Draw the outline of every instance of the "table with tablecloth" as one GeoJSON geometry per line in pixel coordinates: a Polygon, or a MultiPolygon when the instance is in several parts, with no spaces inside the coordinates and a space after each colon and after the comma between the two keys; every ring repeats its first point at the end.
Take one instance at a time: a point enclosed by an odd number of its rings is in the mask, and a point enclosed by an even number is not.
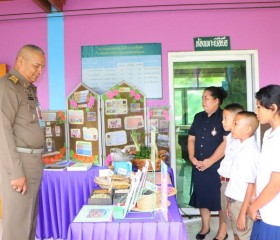
{"type": "MultiPolygon", "coordinates": [[[[84,204],[86,203],[92,190],[98,186],[94,182],[94,177],[99,175],[99,170],[108,168],[106,167],[102,167],[94,166],[87,171],[44,171],[39,196],[38,220],[37,221],[36,237],[39,239],[47,238],[62,239],[67,239],[67,235],[68,227],[84,204]]],[[[168,170],[172,183],[174,183],[174,178],[172,169],[170,167],[168,170]]]]}
{"type": "Polygon", "coordinates": [[[39,201],[38,216],[36,232],[36,237],[40,239],[47,238],[57,238],[66,239],[67,237],[68,226],[85,203],[92,190],[98,186],[93,181],[95,176],[98,176],[100,169],[104,169],[107,167],[100,167],[94,166],[86,171],[44,171],[39,195],[39,201]]]}
{"type": "Polygon", "coordinates": [[[169,200],[171,204],[168,208],[168,221],[165,221],[163,217],[160,213],[154,214],[153,217],[149,216],[150,217],[144,218],[142,213],[133,213],[133,218],[127,218],[123,220],[113,220],[112,222],[92,223],[88,223],[72,222],[69,227],[67,240],[72,240],[171,240],[178,239],[183,240],[187,240],[187,232],[178,208],[175,196],[171,196],[168,200],[169,200]]]}

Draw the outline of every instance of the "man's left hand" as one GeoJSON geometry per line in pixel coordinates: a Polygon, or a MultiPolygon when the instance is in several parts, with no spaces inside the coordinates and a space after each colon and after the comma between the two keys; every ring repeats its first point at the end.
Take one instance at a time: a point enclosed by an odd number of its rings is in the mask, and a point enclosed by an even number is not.
{"type": "Polygon", "coordinates": [[[22,178],[11,180],[11,186],[13,189],[14,190],[22,194],[25,194],[27,190],[26,179],[27,178],[23,177],[22,178]]]}

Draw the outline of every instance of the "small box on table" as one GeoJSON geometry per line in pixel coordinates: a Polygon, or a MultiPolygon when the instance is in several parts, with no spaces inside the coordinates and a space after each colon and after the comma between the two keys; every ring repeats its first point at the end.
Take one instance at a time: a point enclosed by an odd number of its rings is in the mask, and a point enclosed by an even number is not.
{"type": "Polygon", "coordinates": [[[120,203],[126,200],[126,197],[129,191],[129,189],[114,189],[113,192],[113,204],[116,205],[119,203],[120,203]]]}
{"type": "Polygon", "coordinates": [[[88,205],[112,205],[113,201],[112,200],[112,192],[107,189],[96,189],[92,191],[91,194],[88,199],[88,205]]]}

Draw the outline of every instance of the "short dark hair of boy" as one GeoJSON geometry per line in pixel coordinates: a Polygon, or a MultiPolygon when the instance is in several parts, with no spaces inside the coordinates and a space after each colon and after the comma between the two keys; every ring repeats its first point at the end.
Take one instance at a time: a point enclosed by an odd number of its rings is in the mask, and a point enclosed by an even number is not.
{"type": "Polygon", "coordinates": [[[268,85],[262,88],[257,92],[255,96],[258,101],[259,101],[260,105],[267,109],[270,109],[272,105],[272,104],[276,104],[278,108],[278,112],[280,115],[280,85],[276,85],[273,84],[269,85],[268,85]]]}
{"type": "Polygon", "coordinates": [[[225,110],[236,113],[239,112],[244,111],[244,108],[238,103],[231,103],[224,107],[224,111],[225,110]]]}
{"type": "Polygon", "coordinates": [[[251,126],[252,130],[251,135],[253,135],[258,127],[259,126],[259,122],[257,118],[257,116],[254,112],[248,111],[240,111],[242,112],[238,112],[236,115],[237,117],[237,115],[242,117],[248,119],[249,125],[251,126]]]}

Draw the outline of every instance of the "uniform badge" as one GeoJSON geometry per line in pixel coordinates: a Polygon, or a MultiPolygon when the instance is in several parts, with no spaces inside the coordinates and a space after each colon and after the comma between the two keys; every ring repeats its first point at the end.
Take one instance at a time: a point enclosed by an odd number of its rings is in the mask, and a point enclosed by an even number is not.
{"type": "Polygon", "coordinates": [[[212,136],[214,136],[218,133],[217,132],[215,128],[215,126],[214,128],[211,132],[212,136]]]}
{"type": "Polygon", "coordinates": [[[15,84],[17,83],[19,79],[15,76],[13,75],[8,78],[10,80],[15,84]]]}
{"type": "Polygon", "coordinates": [[[34,99],[33,95],[31,93],[27,93],[28,99],[28,100],[32,100],[33,102],[34,99]]]}

